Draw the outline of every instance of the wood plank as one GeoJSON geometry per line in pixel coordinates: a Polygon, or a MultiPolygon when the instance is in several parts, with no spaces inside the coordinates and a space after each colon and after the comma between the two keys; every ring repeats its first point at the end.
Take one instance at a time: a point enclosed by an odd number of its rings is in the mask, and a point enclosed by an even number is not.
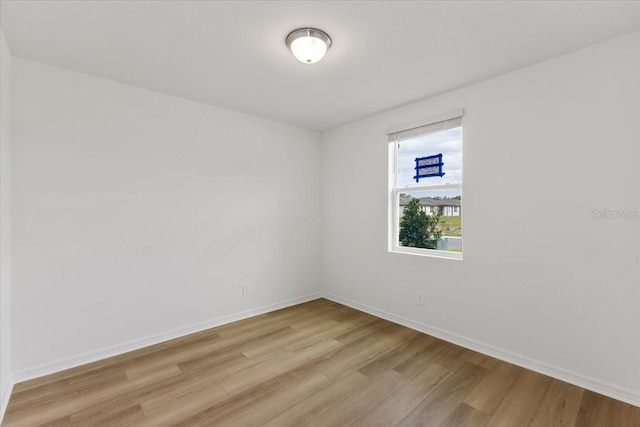
{"type": "Polygon", "coordinates": [[[471,392],[463,402],[468,405],[489,415],[493,414],[521,373],[523,369],[514,365],[500,361],[496,366],[487,373],[476,387],[471,392]]]}
{"type": "Polygon", "coordinates": [[[434,363],[429,366],[415,376],[409,379],[406,384],[395,393],[387,398],[383,401],[363,414],[352,423],[351,426],[374,427],[381,427],[394,426],[435,390],[440,386],[440,385],[452,372],[434,363]]]}
{"type": "Polygon", "coordinates": [[[490,356],[475,352],[473,352],[472,356],[468,360],[469,362],[490,370],[494,368],[503,362],[490,356]]]}
{"type": "Polygon", "coordinates": [[[557,427],[574,426],[578,415],[584,391],[582,388],[555,379],[553,379],[531,424],[531,427],[557,427]]]}
{"type": "Polygon", "coordinates": [[[270,395],[279,393],[283,387],[276,379],[271,379],[257,384],[238,393],[229,394],[229,398],[219,402],[212,402],[203,406],[200,410],[192,412],[191,416],[173,424],[175,426],[216,426],[221,425],[238,413],[247,411],[251,411],[255,403],[264,400],[270,395]]]}
{"type": "Polygon", "coordinates": [[[398,344],[410,339],[416,335],[416,331],[413,331],[398,325],[393,324],[388,327],[380,329],[378,333],[368,336],[368,339],[362,341],[358,347],[352,347],[345,346],[348,350],[337,363],[325,363],[321,371],[330,378],[334,378],[340,376],[343,370],[349,371],[358,369],[369,362],[398,344]]]}
{"type": "Polygon", "coordinates": [[[215,424],[219,426],[242,427],[249,427],[260,426],[265,422],[274,418],[300,402],[317,393],[328,386],[331,382],[328,378],[320,374],[316,374],[311,376],[300,377],[294,376],[278,379],[282,386],[281,392],[275,393],[271,393],[263,399],[259,401],[253,401],[250,410],[242,411],[237,411],[234,413],[228,414],[226,418],[217,420],[215,424]]]}
{"type": "Polygon", "coordinates": [[[621,427],[640,427],[640,408],[618,401],[611,399],[591,391],[585,390],[583,396],[577,419],[575,425],[582,427],[612,426],[621,427]]]}
{"type": "Polygon", "coordinates": [[[106,370],[104,371],[94,372],[92,375],[82,374],[77,377],[81,380],[70,382],[75,377],[67,378],[50,383],[46,383],[39,387],[24,389],[22,391],[12,394],[11,401],[11,408],[12,412],[19,413],[26,411],[33,411],[34,409],[47,406],[76,395],[89,393],[95,390],[99,390],[107,386],[125,382],[127,379],[124,370],[112,371],[114,370],[106,370]]]}
{"type": "Polygon", "coordinates": [[[104,425],[102,426],[117,425],[121,426],[128,425],[135,425],[141,422],[146,417],[139,403],[128,406],[124,405],[110,405],[106,406],[101,410],[96,410],[92,408],[90,411],[85,411],[82,413],[75,413],[68,417],[68,422],[67,426],[72,425],[104,425]]]}
{"type": "Polygon", "coordinates": [[[154,372],[152,376],[139,377],[135,379],[109,386],[84,394],[82,394],[48,404],[35,410],[30,410],[19,414],[12,411],[7,410],[5,424],[15,426],[23,426],[30,427],[36,425],[42,424],[73,414],[83,407],[88,408],[99,403],[118,397],[128,392],[142,388],[154,386],[153,382],[167,378],[176,377],[181,374],[179,370],[176,366],[172,366],[160,371],[154,372]]]}
{"type": "Polygon", "coordinates": [[[474,387],[478,384],[486,370],[470,363],[465,363],[442,383],[439,387],[419,404],[396,425],[400,427],[433,426],[438,425],[445,421],[449,416],[465,398],[474,387]]]}
{"type": "Polygon", "coordinates": [[[86,378],[97,372],[100,376],[107,370],[118,371],[125,364],[136,358],[143,357],[162,357],[161,354],[166,354],[166,350],[163,345],[158,344],[115,356],[109,358],[55,373],[16,384],[13,389],[12,395],[18,395],[36,388],[40,389],[44,386],[53,384],[57,387],[54,383],[63,382],[71,378],[86,378]]]}
{"type": "Polygon", "coordinates": [[[417,334],[416,336],[400,343],[372,360],[360,368],[359,371],[371,379],[372,379],[392,369],[419,353],[428,345],[437,340],[430,336],[422,334],[417,334]]]}
{"type": "Polygon", "coordinates": [[[441,340],[437,340],[427,345],[419,352],[409,357],[404,361],[392,369],[410,378],[414,376],[436,361],[444,354],[453,347],[453,344],[441,340]]]}
{"type": "Polygon", "coordinates": [[[501,426],[527,426],[532,422],[549,386],[551,382],[551,378],[531,371],[524,370],[518,377],[515,383],[512,387],[496,410],[487,424],[488,427],[501,426]]]}
{"type": "Polygon", "coordinates": [[[462,402],[440,426],[441,427],[483,427],[489,420],[490,416],[462,402]]]}
{"type": "Polygon", "coordinates": [[[363,317],[357,317],[351,316],[351,319],[344,319],[339,322],[333,319],[332,320],[311,325],[302,330],[297,330],[294,334],[278,340],[273,340],[257,348],[249,349],[242,348],[243,354],[250,359],[254,359],[267,353],[286,347],[286,351],[294,351],[307,345],[316,342],[327,339],[335,339],[340,335],[346,333],[373,321],[375,319],[371,316],[363,317]]]}
{"type": "Polygon", "coordinates": [[[299,352],[293,353],[274,361],[267,361],[255,365],[243,370],[243,375],[230,375],[221,380],[220,384],[228,391],[232,393],[237,393],[250,387],[256,383],[269,380],[282,374],[290,370],[305,364],[309,359],[313,359],[341,346],[340,342],[333,340],[327,340],[315,344],[299,352]]]}
{"type": "Polygon", "coordinates": [[[339,379],[310,397],[302,401],[265,423],[262,427],[283,427],[290,426],[294,427],[310,425],[310,421],[314,419],[317,414],[332,407],[348,396],[360,389],[369,381],[367,377],[356,371],[339,379]]]}
{"type": "Polygon", "coordinates": [[[393,323],[383,319],[376,318],[371,322],[367,323],[361,327],[344,333],[334,338],[345,344],[353,342],[358,340],[380,329],[388,327],[393,324],[393,323]]]}
{"type": "Polygon", "coordinates": [[[231,395],[220,386],[211,385],[183,395],[175,395],[168,399],[154,404],[153,406],[143,407],[146,417],[135,425],[140,427],[158,427],[173,426],[186,420],[204,410],[229,399],[231,395]]]}
{"type": "Polygon", "coordinates": [[[473,351],[457,345],[452,344],[448,350],[443,353],[440,357],[436,359],[437,363],[442,366],[453,371],[457,370],[458,368],[467,363],[470,358],[474,355],[473,351]]]}
{"type": "Polygon", "coordinates": [[[340,427],[351,424],[362,414],[374,407],[401,388],[407,381],[402,375],[394,371],[388,371],[377,377],[375,381],[369,381],[366,386],[361,388],[337,404],[327,410],[320,412],[313,418],[309,422],[310,425],[319,426],[327,426],[340,427]]]}

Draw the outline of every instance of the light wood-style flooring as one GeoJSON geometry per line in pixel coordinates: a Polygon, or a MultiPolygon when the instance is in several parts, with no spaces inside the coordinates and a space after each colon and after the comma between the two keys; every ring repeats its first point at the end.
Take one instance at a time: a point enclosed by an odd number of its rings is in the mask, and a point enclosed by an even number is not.
{"type": "Polygon", "coordinates": [[[429,336],[324,299],[313,301],[212,329],[16,385],[10,400],[3,426],[199,426],[383,426],[563,426],[640,427],[640,408],[626,404],[429,336]]]}

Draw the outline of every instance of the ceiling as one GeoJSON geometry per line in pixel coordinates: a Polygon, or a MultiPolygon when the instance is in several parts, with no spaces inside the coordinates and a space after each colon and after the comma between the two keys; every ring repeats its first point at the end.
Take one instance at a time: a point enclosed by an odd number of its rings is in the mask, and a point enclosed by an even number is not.
{"type": "Polygon", "coordinates": [[[324,130],[405,104],[529,65],[583,47],[640,29],[640,1],[491,2],[311,1],[234,1],[230,2],[190,1],[2,1],[0,5],[0,23],[13,54],[58,66],[234,110],[318,130],[324,130]],[[313,65],[298,63],[288,50],[284,41],[289,32],[301,26],[314,26],[329,33],[334,43],[323,61],[313,65]]]}

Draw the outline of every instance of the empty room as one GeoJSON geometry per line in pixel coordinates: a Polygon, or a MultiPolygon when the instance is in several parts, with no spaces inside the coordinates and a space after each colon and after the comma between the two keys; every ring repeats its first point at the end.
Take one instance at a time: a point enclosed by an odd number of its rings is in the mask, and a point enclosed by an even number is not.
{"type": "Polygon", "coordinates": [[[214,1],[0,0],[0,424],[4,427],[69,426],[229,426],[236,427],[363,426],[543,426],[640,427],[640,1],[214,1]]]}

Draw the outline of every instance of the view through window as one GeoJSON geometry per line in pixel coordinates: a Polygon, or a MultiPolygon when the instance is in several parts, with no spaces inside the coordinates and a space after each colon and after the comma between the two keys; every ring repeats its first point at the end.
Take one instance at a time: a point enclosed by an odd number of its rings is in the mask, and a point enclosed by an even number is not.
{"type": "Polygon", "coordinates": [[[451,119],[391,134],[389,137],[391,161],[390,169],[391,179],[390,201],[391,205],[390,250],[394,251],[443,256],[451,258],[462,258],[462,117],[456,117],[451,119]]]}

